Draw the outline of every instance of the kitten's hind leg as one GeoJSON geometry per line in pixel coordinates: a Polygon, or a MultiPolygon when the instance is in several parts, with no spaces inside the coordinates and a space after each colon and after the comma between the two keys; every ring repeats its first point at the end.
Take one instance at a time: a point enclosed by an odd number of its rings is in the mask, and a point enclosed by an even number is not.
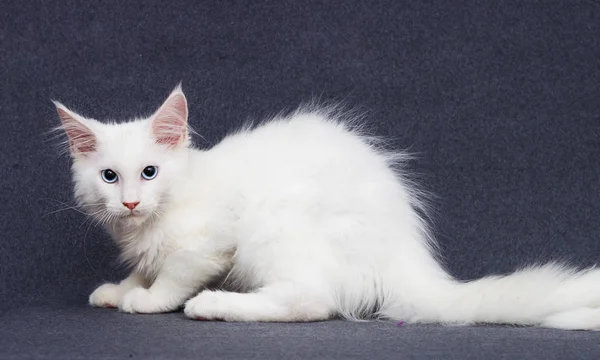
{"type": "Polygon", "coordinates": [[[205,290],[187,302],[184,312],[189,317],[193,319],[206,320],[276,322],[302,322],[326,320],[332,316],[335,308],[322,296],[313,294],[305,288],[296,286],[292,284],[278,284],[264,287],[250,293],[240,293],[205,290]]]}

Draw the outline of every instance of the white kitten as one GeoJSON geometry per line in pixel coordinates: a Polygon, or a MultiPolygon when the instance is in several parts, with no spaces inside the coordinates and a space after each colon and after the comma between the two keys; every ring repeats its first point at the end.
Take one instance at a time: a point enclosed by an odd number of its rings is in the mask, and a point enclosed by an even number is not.
{"type": "Polygon", "coordinates": [[[206,152],[190,146],[186,97],[178,86],[152,117],[120,124],[106,124],[82,117],[56,102],[62,126],[69,138],[76,200],[83,209],[105,225],[121,249],[123,260],[133,268],[130,276],[118,284],[103,284],[89,296],[92,306],[115,307],[129,313],[157,313],[175,310],[185,304],[185,314],[191,318],[236,321],[316,321],[339,316],[350,319],[391,318],[411,322],[473,323],[504,323],[534,325],[567,329],[600,329],[600,271],[593,269],[579,272],[552,264],[518,271],[510,275],[462,283],[451,278],[435,259],[432,238],[419,212],[425,210],[418,191],[398,169],[406,155],[382,151],[373,139],[365,136],[328,110],[306,110],[234,133],[206,152]],[[206,290],[206,286],[220,277],[232,292],[206,290]]]}

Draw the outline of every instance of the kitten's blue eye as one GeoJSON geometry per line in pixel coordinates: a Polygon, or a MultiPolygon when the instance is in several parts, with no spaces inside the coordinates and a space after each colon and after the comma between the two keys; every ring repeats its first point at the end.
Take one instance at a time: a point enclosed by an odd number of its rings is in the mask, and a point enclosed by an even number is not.
{"type": "Polygon", "coordinates": [[[106,170],[102,170],[101,175],[103,180],[107,183],[114,183],[118,180],[118,176],[115,172],[110,169],[104,169],[106,170]]]}
{"type": "Polygon", "coordinates": [[[144,179],[148,180],[152,180],[153,179],[157,176],[158,170],[156,166],[148,166],[142,171],[141,175],[144,179]]]}

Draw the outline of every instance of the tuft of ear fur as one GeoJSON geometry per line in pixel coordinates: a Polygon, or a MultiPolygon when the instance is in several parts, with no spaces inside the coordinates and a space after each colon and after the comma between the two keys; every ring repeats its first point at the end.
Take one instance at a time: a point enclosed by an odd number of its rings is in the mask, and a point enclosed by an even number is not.
{"type": "Polygon", "coordinates": [[[56,108],[62,124],[62,128],[68,137],[70,152],[74,156],[86,155],[96,150],[97,140],[96,136],[92,130],[87,126],[85,124],[86,120],[82,117],[68,109],[67,107],[57,101],[53,101],[56,108]]]}
{"type": "Polygon", "coordinates": [[[153,116],[152,125],[152,133],[158,144],[163,144],[171,147],[175,147],[185,143],[188,135],[188,130],[187,126],[188,114],[187,101],[180,84],[171,92],[167,99],[163,104],[156,112],[153,116]]]}

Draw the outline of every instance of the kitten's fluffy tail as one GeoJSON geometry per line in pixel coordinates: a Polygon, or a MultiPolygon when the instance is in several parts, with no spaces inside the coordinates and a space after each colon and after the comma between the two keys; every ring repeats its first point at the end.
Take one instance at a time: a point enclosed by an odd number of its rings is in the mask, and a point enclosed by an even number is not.
{"type": "Polygon", "coordinates": [[[413,322],[439,322],[451,324],[494,323],[530,325],[573,330],[600,330],[600,270],[595,268],[579,271],[553,263],[546,265],[526,268],[505,276],[490,276],[478,280],[462,283],[448,279],[443,279],[433,282],[429,285],[416,288],[418,303],[406,304],[402,306],[391,306],[382,310],[382,315],[393,318],[401,318],[402,314],[414,314],[414,318],[404,319],[413,322]]]}

